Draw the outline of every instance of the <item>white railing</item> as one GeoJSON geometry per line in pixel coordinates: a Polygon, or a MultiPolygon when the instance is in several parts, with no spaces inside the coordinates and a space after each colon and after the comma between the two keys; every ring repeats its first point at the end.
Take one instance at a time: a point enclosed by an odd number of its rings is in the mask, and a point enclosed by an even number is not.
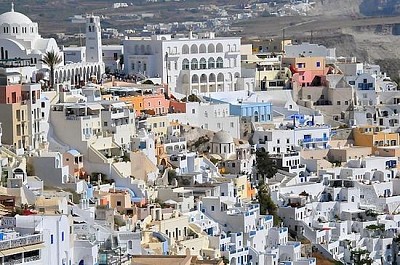
{"type": "Polygon", "coordinates": [[[22,237],[20,237],[13,239],[0,241],[0,250],[2,250],[20,247],[23,246],[37,244],[43,242],[42,235],[43,234],[39,234],[35,235],[31,235],[22,237]]]}

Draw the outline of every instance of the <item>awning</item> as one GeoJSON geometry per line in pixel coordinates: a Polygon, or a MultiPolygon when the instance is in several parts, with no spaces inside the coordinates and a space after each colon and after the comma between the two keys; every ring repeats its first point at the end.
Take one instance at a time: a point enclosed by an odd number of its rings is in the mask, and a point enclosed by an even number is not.
{"type": "Polygon", "coordinates": [[[99,104],[88,104],[87,107],[92,110],[99,110],[104,108],[99,104]]]}
{"type": "Polygon", "coordinates": [[[23,247],[25,251],[32,251],[41,249],[45,247],[43,243],[39,244],[37,244],[25,246],[23,247]]]}
{"type": "Polygon", "coordinates": [[[4,255],[2,256],[7,256],[21,253],[25,251],[23,247],[16,247],[18,248],[13,248],[5,250],[3,250],[0,252],[4,255]]]}

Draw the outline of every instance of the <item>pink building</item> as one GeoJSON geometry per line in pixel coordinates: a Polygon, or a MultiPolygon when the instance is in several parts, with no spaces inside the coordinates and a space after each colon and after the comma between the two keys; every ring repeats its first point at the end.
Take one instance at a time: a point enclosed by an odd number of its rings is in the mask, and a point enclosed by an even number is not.
{"type": "Polygon", "coordinates": [[[283,58],[283,65],[289,68],[293,74],[292,79],[293,83],[297,83],[300,87],[309,86],[321,86],[324,78],[323,77],[329,72],[329,67],[326,67],[326,62],[324,57],[299,57],[295,58],[283,58]]]}
{"type": "Polygon", "coordinates": [[[164,94],[150,94],[146,95],[147,94],[143,95],[143,107],[144,111],[150,114],[154,114],[158,115],[167,114],[169,109],[169,104],[170,106],[169,100],[165,98],[164,94]]]}
{"type": "Polygon", "coordinates": [[[69,174],[76,177],[79,177],[84,175],[83,164],[83,157],[81,153],[80,153],[76,150],[70,150],[63,154],[64,165],[68,166],[69,170],[69,174]]]}
{"type": "Polygon", "coordinates": [[[5,104],[20,103],[21,101],[21,96],[22,86],[19,84],[12,84],[14,85],[1,86],[0,89],[0,104],[5,104]]]}

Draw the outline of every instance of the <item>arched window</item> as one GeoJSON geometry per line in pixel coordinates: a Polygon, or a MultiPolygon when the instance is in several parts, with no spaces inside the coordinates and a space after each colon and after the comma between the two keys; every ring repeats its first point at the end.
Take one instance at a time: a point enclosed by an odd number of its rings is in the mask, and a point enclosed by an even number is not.
{"type": "Polygon", "coordinates": [[[216,63],[216,68],[223,68],[223,59],[220,57],[218,57],[216,63]]]}
{"type": "Polygon", "coordinates": [[[223,45],[220,43],[219,42],[216,46],[216,52],[218,53],[219,52],[223,52],[223,45]]]}
{"type": "Polygon", "coordinates": [[[198,68],[198,60],[195,58],[193,58],[191,62],[191,69],[193,70],[197,70],[198,68]]]}
{"type": "Polygon", "coordinates": [[[196,44],[193,44],[191,47],[190,52],[193,54],[197,54],[198,52],[198,48],[196,44]]]}
{"type": "Polygon", "coordinates": [[[200,69],[207,69],[207,63],[205,58],[201,58],[200,61],[200,69]]]}
{"type": "Polygon", "coordinates": [[[199,53],[206,53],[206,51],[207,53],[206,48],[205,44],[201,44],[199,48],[199,53]]]}
{"type": "Polygon", "coordinates": [[[203,74],[202,74],[200,78],[200,83],[207,83],[207,75],[203,74]]]}
{"type": "Polygon", "coordinates": [[[182,54],[189,54],[189,46],[185,44],[184,46],[183,44],[182,50],[182,54]]]}
{"type": "Polygon", "coordinates": [[[215,53],[215,47],[211,42],[208,46],[208,53],[215,53]]]}
{"type": "Polygon", "coordinates": [[[223,82],[224,80],[224,75],[221,73],[219,73],[217,77],[217,81],[219,82],[223,82]]]}
{"type": "Polygon", "coordinates": [[[199,83],[199,79],[198,75],[193,75],[192,78],[192,83],[196,83],[195,84],[199,83]]]}
{"type": "Polygon", "coordinates": [[[182,70],[189,70],[189,60],[188,59],[184,59],[182,62],[182,70]]]}
{"type": "Polygon", "coordinates": [[[209,77],[209,82],[215,82],[216,81],[216,77],[214,73],[211,73],[209,77]]]}
{"type": "Polygon", "coordinates": [[[210,59],[209,57],[208,64],[208,69],[214,69],[215,67],[215,59],[211,57],[210,59]]]}

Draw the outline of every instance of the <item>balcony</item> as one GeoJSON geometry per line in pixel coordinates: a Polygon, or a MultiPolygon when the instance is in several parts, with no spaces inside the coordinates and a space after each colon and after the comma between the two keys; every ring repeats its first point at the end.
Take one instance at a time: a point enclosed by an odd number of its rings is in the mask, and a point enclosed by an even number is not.
{"type": "Polygon", "coordinates": [[[300,139],[299,142],[302,143],[312,143],[321,142],[325,142],[329,141],[329,137],[323,137],[319,138],[310,138],[300,139]]]}
{"type": "Polygon", "coordinates": [[[20,237],[13,239],[0,241],[0,251],[20,247],[31,245],[38,244],[43,242],[42,238],[42,234],[35,234],[37,235],[32,235],[21,237],[20,237]]]}

